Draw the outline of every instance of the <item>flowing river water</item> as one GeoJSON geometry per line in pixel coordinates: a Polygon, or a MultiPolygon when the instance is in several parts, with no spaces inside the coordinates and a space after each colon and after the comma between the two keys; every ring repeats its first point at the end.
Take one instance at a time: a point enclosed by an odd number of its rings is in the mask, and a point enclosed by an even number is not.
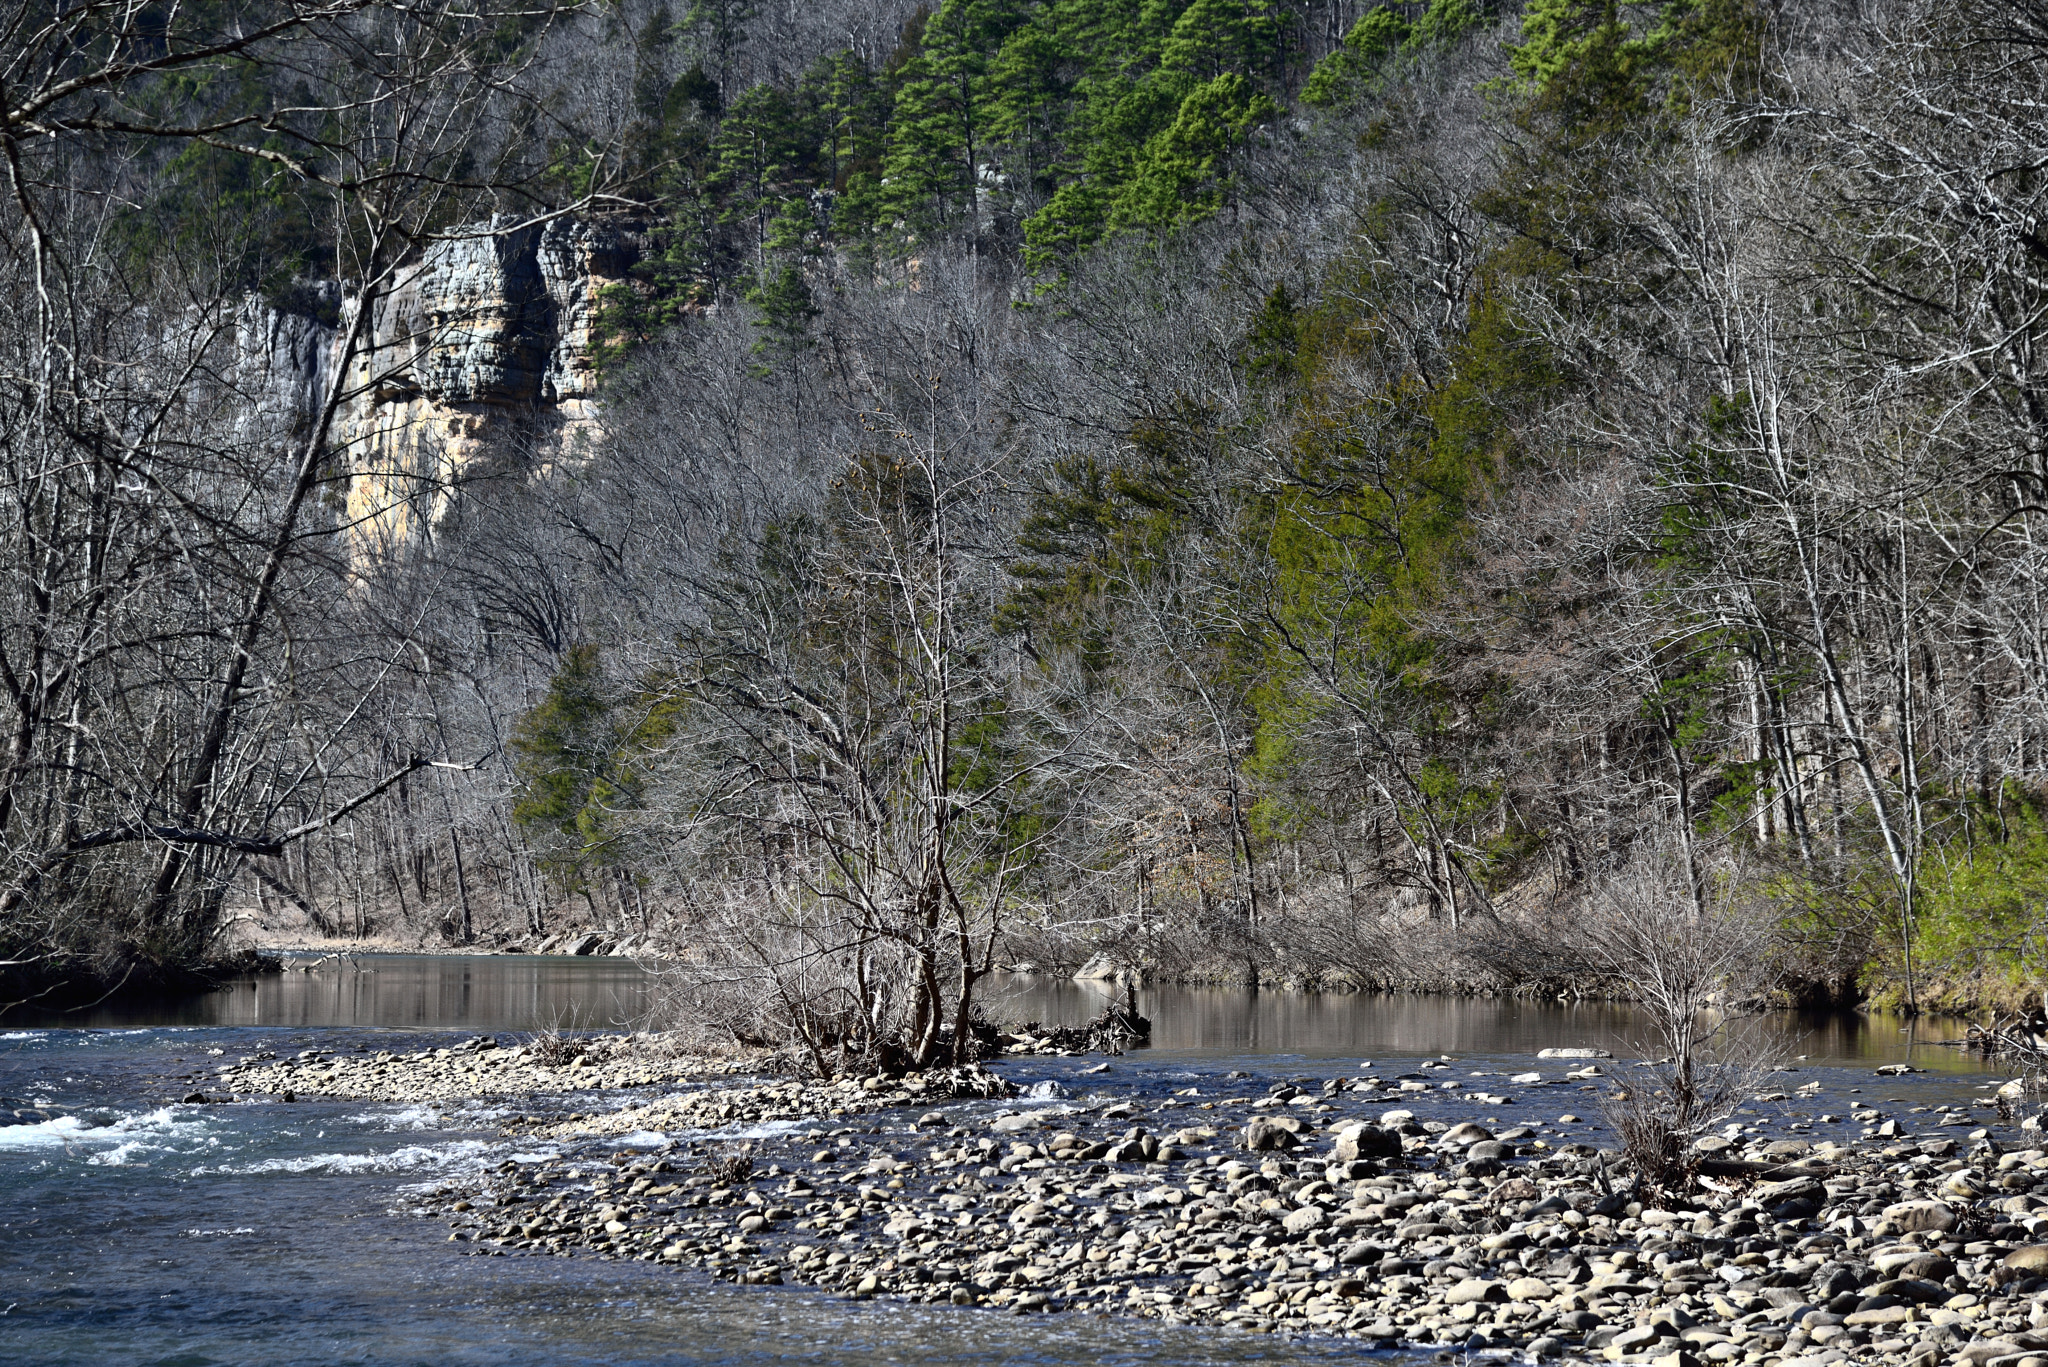
{"type": "MultiPolygon", "coordinates": [[[[512,956],[361,956],[238,983],[206,996],[48,1017],[0,1016],[0,1364],[603,1364],[924,1363],[1067,1364],[1398,1361],[1420,1355],[1081,1315],[1039,1316],[834,1299],[800,1287],[741,1287],[651,1263],[475,1256],[412,1211],[418,1191],[536,1153],[500,1135],[494,1106],[429,1107],[346,1102],[184,1104],[181,1078],[257,1052],[405,1050],[476,1034],[661,1024],[658,988],[630,961],[512,956]]],[[[1145,1093],[1236,1070],[1260,1079],[1350,1071],[1360,1061],[1446,1056],[1474,1068],[1521,1069],[1545,1046],[1604,1047],[1625,1058],[1640,1053],[1640,1023],[1627,1007],[1407,996],[1353,996],[1167,988],[1139,991],[1138,1007],[1156,1023],[1153,1046],[1116,1062],[1121,1085],[1145,1093]]],[[[1865,1016],[1770,1021],[1797,1084],[1894,1103],[1984,1105],[1999,1076],[1950,1046],[1960,1027],[1865,1016]],[[1904,1077],[1875,1077],[1876,1066],[1903,1062],[1928,1071],[1904,1077]]],[[[1046,977],[1002,981],[990,1006],[999,1018],[1077,1025],[1102,1007],[1102,990],[1046,977]]],[[[996,1065],[1020,1085],[1061,1083],[1091,1061],[1020,1057],[996,1065]]],[[[1798,1121],[1815,1138],[1830,1127],[1798,1121]]]]}

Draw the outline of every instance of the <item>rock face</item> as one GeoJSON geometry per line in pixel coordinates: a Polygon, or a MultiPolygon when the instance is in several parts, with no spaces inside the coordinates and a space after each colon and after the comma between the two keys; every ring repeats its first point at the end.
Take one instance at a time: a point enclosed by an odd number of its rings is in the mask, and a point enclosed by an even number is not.
{"type": "Polygon", "coordinates": [[[241,421],[252,430],[303,432],[304,424],[319,411],[327,396],[332,379],[336,330],[314,315],[332,316],[340,310],[340,287],[325,281],[306,291],[302,302],[310,311],[283,311],[253,295],[244,300],[234,319],[232,370],[250,404],[241,421]]]}
{"type": "Polygon", "coordinates": [[[448,514],[455,478],[497,466],[549,460],[572,448],[594,419],[593,317],[600,290],[624,279],[639,253],[639,236],[629,224],[567,219],[526,227],[502,218],[429,247],[376,303],[370,339],[338,377],[340,344],[357,301],[330,283],[313,287],[319,297],[331,296],[342,321],[334,326],[252,302],[238,330],[238,357],[263,417],[286,417],[301,431],[313,420],[337,380],[346,387],[331,446],[350,473],[346,509],[363,551],[389,553],[422,539],[448,514]]]}

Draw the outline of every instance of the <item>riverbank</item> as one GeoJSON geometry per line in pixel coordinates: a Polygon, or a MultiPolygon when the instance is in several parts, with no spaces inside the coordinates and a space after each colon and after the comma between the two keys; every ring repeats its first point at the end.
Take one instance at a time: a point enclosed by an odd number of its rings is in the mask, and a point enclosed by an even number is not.
{"type": "Polygon", "coordinates": [[[549,1156],[434,1190],[421,1207],[449,1221],[449,1241],[463,1253],[625,1259],[699,1269],[741,1285],[809,1285],[841,1295],[1041,1314],[1088,1312],[1248,1330],[1603,1360],[1785,1364],[1856,1361],[2012,1367],[2048,1350],[2048,1200],[2048,1161],[2034,1131],[2001,1125],[1990,1090],[1937,1111],[1864,1101],[1816,1081],[1773,1094],[1711,1155],[1717,1173],[1696,1199],[1648,1208],[1611,1186],[1624,1176],[1598,1108],[1603,1064],[1577,1059],[1495,1074],[1426,1063],[1398,1075],[1370,1068],[1308,1085],[1235,1073],[1162,1094],[1122,1082],[1114,1059],[1004,1102],[1017,1061],[942,1076],[807,1083],[744,1077],[753,1060],[659,1056],[659,1040],[593,1039],[579,1063],[478,1043],[402,1056],[238,1060],[215,1076],[237,1094],[452,1100],[467,1087],[503,1106],[505,1131],[549,1156]]]}
{"type": "MultiPolygon", "coordinates": [[[[1044,984],[1080,983],[1108,996],[1163,987],[1231,991],[1267,991],[1336,998],[1371,996],[1575,1004],[1631,1004],[1636,996],[1628,984],[1590,973],[1576,977],[1542,976],[1516,979],[1485,971],[1416,973],[1362,984],[1339,975],[1262,977],[1253,985],[1243,973],[1192,972],[1175,975],[1125,969],[1097,958],[1078,967],[1021,962],[1003,971],[1010,980],[1044,984]]],[[[478,958],[498,960],[615,962],[623,966],[658,966],[662,954],[635,937],[613,938],[595,930],[576,930],[525,941],[483,943],[457,950],[403,945],[388,938],[363,941],[276,937],[265,941],[263,953],[286,972],[299,973],[381,957],[424,961],[478,958]]],[[[2040,998],[1986,972],[1972,977],[1922,982],[1918,1015],[1933,1020],[1983,1020],[2014,1013],[2040,998]]],[[[1905,1017],[1903,989],[1888,979],[1873,978],[1871,997],[1842,1001],[1820,990],[1780,992],[1769,1004],[1775,1008],[1832,1014],[1862,1011],[1905,1017]]]]}
{"type": "MultiPolygon", "coordinates": [[[[1465,999],[1626,1004],[1637,997],[1633,985],[1601,967],[1582,943],[1584,929],[1565,921],[1515,919],[1491,930],[1453,929],[1432,923],[1406,924],[1366,957],[1277,951],[1258,963],[1186,952],[1161,963],[1100,952],[1085,944],[1036,940],[1034,949],[1020,946],[1004,971],[1020,977],[1094,983],[1119,992],[1125,985],[1355,995],[1415,995],[1465,999]]],[[[673,947],[658,935],[589,924],[539,934],[492,931],[463,946],[424,933],[409,938],[385,932],[362,939],[316,937],[299,928],[250,928],[242,932],[247,943],[293,970],[370,955],[431,958],[459,956],[618,959],[657,967],[673,947]]],[[[1906,996],[1876,959],[1866,975],[1825,964],[1826,971],[1791,974],[1769,996],[1771,1006],[1806,1011],[1898,1010],[1906,996]]],[[[1991,973],[1923,985],[1918,1011],[1929,1016],[1977,1017],[2040,998],[1991,973]]]]}

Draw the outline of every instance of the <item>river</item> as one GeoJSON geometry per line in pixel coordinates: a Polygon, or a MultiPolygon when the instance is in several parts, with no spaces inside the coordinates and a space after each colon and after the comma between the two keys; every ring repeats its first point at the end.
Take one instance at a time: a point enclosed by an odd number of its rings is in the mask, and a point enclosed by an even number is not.
{"type": "MultiPolygon", "coordinates": [[[[1302,1363],[1401,1359],[1350,1346],[1074,1315],[1040,1317],[835,1300],[801,1288],[739,1287],[647,1263],[465,1256],[440,1225],[410,1214],[416,1193],[463,1174],[533,1155],[498,1137],[491,1106],[436,1108],[356,1103],[186,1105],[176,1077],[263,1050],[412,1049],[446,1036],[662,1023],[660,988],[630,961],[508,956],[364,956],[242,982],[203,997],[45,1017],[0,1017],[0,1108],[57,1107],[57,1118],[0,1126],[0,1364],[261,1364],[1302,1363]]],[[[1549,1045],[1636,1050],[1640,1026],[1627,1007],[1488,1000],[1152,988],[1138,1002],[1155,1023],[1154,1046],[1117,1063],[1130,1086],[1150,1091],[1212,1073],[1322,1076],[1374,1060],[1446,1055],[1474,1066],[1513,1065],[1549,1045]]],[[[1995,1075],[1940,1041],[1958,1030],[1873,1017],[1784,1018],[1770,1022],[1796,1079],[1881,1098],[1981,1103],[1995,1075]],[[1909,1061],[1928,1073],[1874,1079],[1873,1065],[1909,1061]]],[[[1077,1024],[1099,1009],[1103,993],[1089,986],[1033,977],[998,982],[990,1006],[1001,1017],[1077,1024]]],[[[1071,1077],[1075,1061],[1022,1058],[998,1065],[1021,1084],[1071,1077]]]]}

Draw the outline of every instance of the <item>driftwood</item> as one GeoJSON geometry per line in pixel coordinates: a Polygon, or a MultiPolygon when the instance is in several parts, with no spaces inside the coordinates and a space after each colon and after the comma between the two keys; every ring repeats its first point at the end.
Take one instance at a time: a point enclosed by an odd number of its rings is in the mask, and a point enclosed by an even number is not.
{"type": "Polygon", "coordinates": [[[1961,1047],[1989,1058],[2003,1057],[2028,1072],[2040,1071],[2048,1059],[2048,1023],[2037,1016],[1996,1018],[1990,1025],[1970,1024],[1961,1047]]]}
{"type": "Polygon", "coordinates": [[[1800,1177],[1824,1179],[1835,1176],[1835,1169],[1805,1164],[1789,1164],[1742,1160],[1706,1158],[1700,1161],[1695,1170],[1702,1175],[1719,1178],[1739,1178],[1777,1181],[1800,1177]]]}

